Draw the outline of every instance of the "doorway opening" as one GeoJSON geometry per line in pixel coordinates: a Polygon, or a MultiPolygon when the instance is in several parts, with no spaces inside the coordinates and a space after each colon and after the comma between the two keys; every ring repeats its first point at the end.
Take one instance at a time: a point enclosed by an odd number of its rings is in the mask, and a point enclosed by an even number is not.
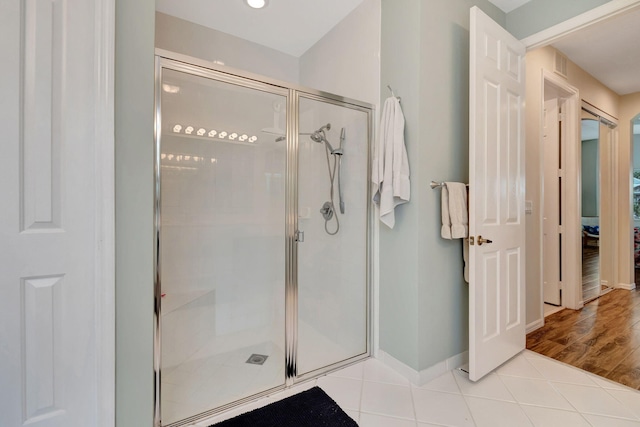
{"type": "Polygon", "coordinates": [[[584,304],[611,291],[615,282],[616,238],[615,223],[617,208],[614,195],[617,145],[615,134],[617,124],[602,114],[593,106],[583,101],[581,119],[581,202],[582,256],[582,299],[584,304]]]}
{"type": "Polygon", "coordinates": [[[634,274],[633,278],[636,285],[640,282],[640,112],[631,120],[631,142],[630,146],[632,163],[632,196],[631,200],[632,206],[633,236],[633,243],[632,262],[634,274]]]}
{"type": "Polygon", "coordinates": [[[542,131],[541,136],[541,170],[543,174],[543,185],[540,197],[542,241],[541,250],[541,269],[544,316],[565,307],[580,308],[581,292],[577,285],[581,275],[580,235],[577,231],[579,226],[579,207],[578,181],[580,170],[578,160],[581,147],[575,142],[579,140],[577,117],[579,99],[578,90],[553,74],[545,71],[543,75],[542,131]]]}

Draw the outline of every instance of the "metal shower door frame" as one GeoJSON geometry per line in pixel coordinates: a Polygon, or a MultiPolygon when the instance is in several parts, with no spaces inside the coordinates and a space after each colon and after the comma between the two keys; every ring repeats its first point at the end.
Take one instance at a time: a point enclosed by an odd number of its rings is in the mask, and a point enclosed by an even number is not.
{"type": "MultiPolygon", "coordinates": [[[[154,178],[154,310],[153,314],[154,356],[154,427],[177,427],[212,416],[220,412],[283,389],[367,358],[371,355],[373,338],[372,317],[372,259],[371,238],[373,230],[373,211],[371,203],[367,204],[366,223],[366,352],[300,376],[297,375],[298,277],[297,265],[298,259],[296,232],[298,225],[298,150],[299,101],[301,97],[361,111],[367,114],[368,149],[367,158],[367,173],[370,177],[372,151],[374,106],[367,103],[249,73],[177,53],[156,49],[155,70],[154,178]],[[161,213],[160,162],[162,118],[161,103],[163,69],[169,69],[286,97],[287,109],[286,139],[287,143],[285,193],[285,331],[285,379],[284,384],[170,424],[162,424],[161,417],[161,313],[161,268],[160,251],[161,213]]],[[[371,200],[371,186],[367,185],[367,200],[371,200]]]]}

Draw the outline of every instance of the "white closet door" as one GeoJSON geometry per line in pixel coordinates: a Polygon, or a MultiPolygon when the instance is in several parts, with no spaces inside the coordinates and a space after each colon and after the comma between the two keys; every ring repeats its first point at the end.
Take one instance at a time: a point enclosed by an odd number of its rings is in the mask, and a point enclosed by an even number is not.
{"type": "MultiPolygon", "coordinates": [[[[112,419],[111,397],[98,398],[102,388],[100,367],[113,364],[112,349],[101,349],[103,312],[100,302],[103,274],[110,274],[101,270],[103,252],[99,246],[114,241],[102,233],[101,209],[114,203],[102,198],[100,167],[104,140],[95,127],[108,112],[99,108],[99,82],[103,80],[96,67],[101,58],[96,36],[100,30],[95,9],[101,1],[71,0],[3,0],[0,4],[0,52],[3,62],[0,72],[0,127],[2,131],[0,181],[0,275],[0,388],[0,425],[10,427],[26,425],[34,427],[82,427],[103,425],[100,413],[112,419]]],[[[105,327],[113,332],[113,324],[105,327]]]]}

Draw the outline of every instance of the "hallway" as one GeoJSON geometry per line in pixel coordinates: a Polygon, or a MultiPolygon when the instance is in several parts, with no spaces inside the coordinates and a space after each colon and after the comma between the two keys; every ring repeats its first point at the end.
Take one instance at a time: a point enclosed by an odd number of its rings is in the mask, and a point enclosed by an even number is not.
{"type": "Polygon", "coordinates": [[[585,305],[582,310],[576,311],[568,309],[552,314],[545,318],[545,326],[527,335],[527,349],[531,350],[636,389],[640,389],[640,290],[629,291],[617,289],[585,305]]]}

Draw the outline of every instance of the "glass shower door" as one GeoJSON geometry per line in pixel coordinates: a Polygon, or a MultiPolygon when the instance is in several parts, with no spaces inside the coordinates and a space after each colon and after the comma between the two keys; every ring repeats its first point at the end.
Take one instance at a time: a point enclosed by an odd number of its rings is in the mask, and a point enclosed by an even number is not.
{"type": "Polygon", "coordinates": [[[287,154],[285,135],[286,90],[252,82],[248,83],[219,73],[211,78],[213,72],[168,61],[171,67],[159,66],[159,135],[157,155],[159,191],[158,205],[160,301],[161,368],[160,401],[162,425],[168,425],[285,384],[285,174],[287,154]]]}
{"type": "Polygon", "coordinates": [[[368,193],[369,135],[369,110],[309,95],[299,96],[298,185],[298,230],[304,234],[304,241],[297,244],[298,254],[297,294],[298,298],[297,321],[297,377],[305,377],[340,363],[368,355],[368,240],[369,197],[368,193]]]}

